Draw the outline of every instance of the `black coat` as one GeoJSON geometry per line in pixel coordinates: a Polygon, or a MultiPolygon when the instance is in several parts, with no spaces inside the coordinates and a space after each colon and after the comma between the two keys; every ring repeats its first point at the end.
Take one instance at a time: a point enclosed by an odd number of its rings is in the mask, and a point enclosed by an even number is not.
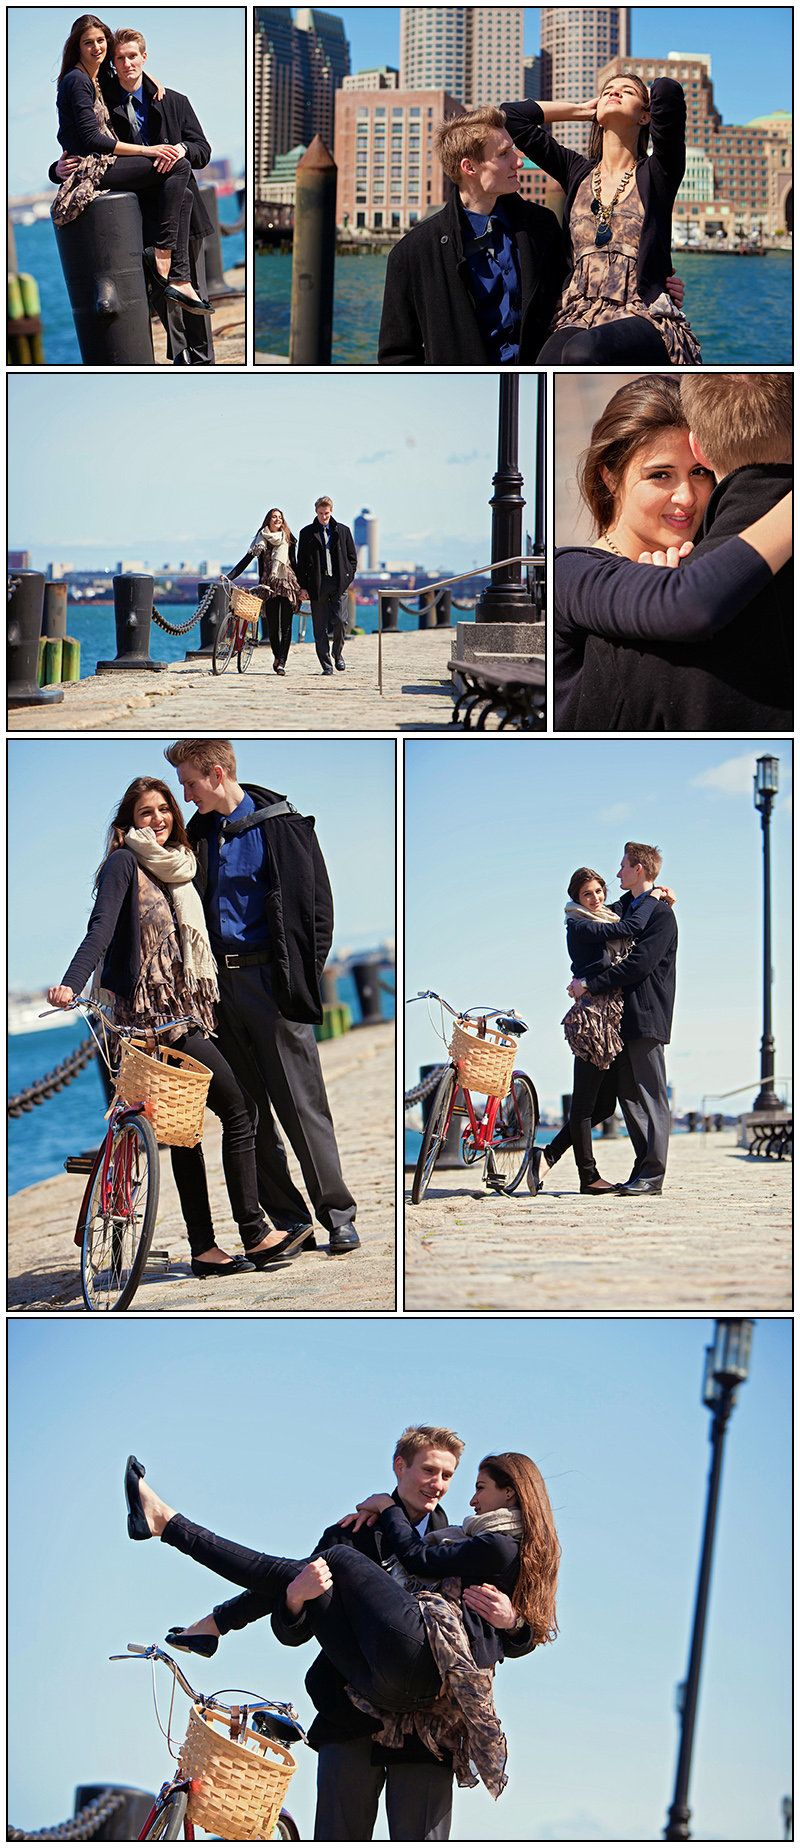
{"type": "MultiPolygon", "coordinates": [[[[324,1018],[320,979],[331,944],[333,933],[333,901],[325,863],[314,830],[314,819],[292,812],[267,819],[260,824],[266,850],[268,883],[264,903],[270,950],[270,968],[275,1001],[283,1018],[317,1024],[324,1018]]],[[[216,816],[195,814],[188,823],[187,832],[197,859],[196,888],[203,899],[208,881],[208,844],[216,816]]],[[[258,786],[243,785],[260,810],[285,799],[258,786]]]]}
{"type": "MultiPolygon", "coordinates": [[[[683,88],[671,78],[659,78],[651,85],[650,97],[652,153],[637,166],[636,182],[643,206],[644,218],[637,259],[637,288],[642,301],[649,305],[664,291],[667,277],[673,273],[671,250],[672,207],[684,174],[686,107],[683,88]]],[[[503,104],[508,131],[518,148],[530,159],[558,182],[566,194],[563,222],[564,255],[567,274],[573,269],[573,253],[569,224],[571,207],[579,185],[596,164],[583,154],[556,141],[546,126],[539,104],[533,101],[503,104]]]]}
{"type": "MultiPolygon", "coordinates": [[[[184,144],[191,169],[204,169],[211,159],[211,146],[187,97],[168,88],[159,102],[152,79],[145,73],[143,77],[143,90],[149,102],[149,143],[184,144]]],[[[115,79],[108,101],[111,123],[118,140],[131,143],[134,138],[127,112],[127,95],[115,79]]],[[[214,227],[192,172],[187,187],[192,195],[192,213],[189,236],[203,238],[213,234],[214,227]]],[[[143,213],[147,213],[148,201],[145,194],[141,200],[143,213]]]]}
{"type": "MultiPolygon", "coordinates": [[[[393,248],[388,257],[378,352],[378,363],[390,365],[486,366],[487,354],[474,303],[470,271],[463,244],[464,221],[455,190],[441,211],[412,227],[393,248]]],[[[514,234],[519,262],[522,302],[519,363],[534,362],[548,333],[566,271],[558,222],[553,212],[511,194],[502,201],[514,234]]]]}
{"type": "MultiPolygon", "coordinates": [[[[675,994],[675,972],[678,936],[677,924],[670,905],[659,901],[654,904],[641,935],[625,960],[589,978],[587,986],[592,994],[606,993],[615,988],[623,990],[623,1012],[620,1032],[623,1043],[640,1038],[652,1038],[666,1045],[670,1040],[675,994]]],[[[632,902],[631,895],[627,894],[613,906],[624,918],[632,902]]]]}
{"type": "MultiPolygon", "coordinates": [[[[300,530],[297,549],[297,574],[301,588],[307,592],[311,600],[316,601],[321,596],[325,550],[320,523],[316,520],[300,530]]],[[[329,527],[331,535],[331,561],[334,566],[340,593],[344,593],[353,581],[357,570],[357,553],[351,530],[331,517],[329,527]]]]}
{"type": "Polygon", "coordinates": [[[567,949],[573,976],[588,981],[591,976],[612,967],[619,967],[618,963],[612,963],[607,947],[608,942],[615,939],[635,939],[640,936],[653,905],[662,901],[642,899],[630,918],[620,916],[617,923],[568,917],[566,930],[567,938],[567,949]]]}
{"type": "MultiPolygon", "coordinates": [[[[761,586],[715,634],[692,641],[680,640],[639,644],[592,636],[586,648],[577,729],[595,730],[601,712],[615,716],[614,729],[767,732],[793,729],[792,598],[791,561],[761,586]]],[[[718,549],[778,503],[792,485],[792,466],[778,464],[747,466],[722,479],[706,508],[703,535],[679,572],[690,585],[697,570],[719,570],[718,549]]],[[[756,566],[759,557],[748,547],[756,566]]]]}

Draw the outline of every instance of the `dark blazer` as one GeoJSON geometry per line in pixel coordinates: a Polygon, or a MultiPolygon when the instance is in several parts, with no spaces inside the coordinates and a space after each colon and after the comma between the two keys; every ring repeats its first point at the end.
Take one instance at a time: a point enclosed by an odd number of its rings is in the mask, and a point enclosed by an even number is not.
{"type": "MultiPolygon", "coordinates": [[[[320,599],[323,579],[324,547],[321,527],[316,519],[300,531],[297,549],[297,575],[301,586],[313,601],[320,599]]],[[[329,524],[331,535],[331,561],[334,566],[340,593],[346,591],[355,578],[357,567],[357,553],[351,530],[335,520],[332,514],[329,524]]]]}
{"type": "MultiPolygon", "coordinates": [[[[143,90],[149,102],[150,119],[148,132],[151,146],[157,143],[184,144],[191,168],[200,170],[206,167],[211,159],[211,147],[188,98],[179,92],[167,88],[160,102],[156,97],[154,82],[145,72],[143,76],[143,90]]],[[[107,99],[112,127],[118,140],[131,143],[134,138],[127,112],[127,94],[115,78],[107,99]]],[[[187,187],[192,195],[192,215],[190,225],[190,236],[204,238],[213,233],[214,227],[192,172],[187,187]]],[[[148,200],[141,201],[145,209],[148,200]]]]}
{"type": "Polygon", "coordinates": [[[80,994],[91,974],[103,957],[102,979],[103,985],[126,1000],[130,999],[140,972],[141,957],[138,891],[138,861],[128,848],[121,848],[110,854],[101,871],[94,905],[85,936],[62,979],[62,985],[71,987],[75,994],[80,994]]]}
{"type": "MultiPolygon", "coordinates": [[[[264,820],[260,824],[266,852],[268,882],[264,902],[270,949],[270,965],[274,997],[281,1014],[288,1020],[321,1023],[323,1012],[320,979],[333,937],[333,901],[327,871],[314,829],[314,819],[292,812],[264,820]]],[[[193,815],[186,829],[197,860],[196,888],[203,899],[208,881],[208,842],[216,817],[193,815]]],[[[243,785],[259,811],[285,799],[273,792],[248,784],[243,785]]]]}
{"type": "Polygon", "coordinates": [[[592,637],[586,647],[577,729],[593,730],[600,726],[634,730],[745,731],[764,733],[793,729],[792,562],[773,576],[746,542],[736,541],[742,553],[749,552],[761,582],[754,581],[750,594],[723,596],[731,538],[773,507],[793,485],[791,465],[754,465],[737,470],[718,484],[707,506],[702,538],[676,574],[690,587],[700,584],[697,573],[716,575],[705,606],[710,615],[712,599],[728,608],[724,626],[696,637],[648,641],[645,647],[621,639],[592,637]]]}
{"type": "MultiPolygon", "coordinates": [[[[652,1038],[666,1045],[670,1040],[675,994],[675,977],[678,931],[672,909],[666,902],[654,902],[641,935],[624,961],[589,978],[586,985],[591,993],[600,994],[617,987],[623,991],[623,1012],[620,1032],[623,1043],[640,1038],[652,1038]]],[[[624,919],[633,901],[629,894],[613,906],[624,919]]]]}
{"type": "MultiPolygon", "coordinates": [[[[389,365],[486,366],[487,354],[475,307],[469,265],[464,255],[464,220],[455,189],[443,209],[410,229],[394,247],[388,256],[377,362],[389,365]]],[[[502,201],[515,238],[519,261],[522,301],[519,362],[525,364],[534,362],[546,337],[566,271],[558,222],[553,212],[511,194],[502,201]]]]}
{"type": "Polygon", "coordinates": [[[566,928],[568,953],[573,976],[587,981],[591,975],[613,967],[618,968],[620,964],[612,964],[607,947],[608,942],[615,939],[635,939],[640,936],[653,905],[662,901],[643,899],[630,917],[619,916],[618,921],[613,923],[596,920],[568,918],[566,928]]]}
{"type": "MultiPolygon", "coordinates": [[[[657,78],[650,89],[652,153],[637,166],[636,183],[645,210],[637,263],[637,286],[642,301],[649,305],[663,292],[668,275],[672,274],[671,239],[672,207],[684,174],[686,110],[685,97],[681,85],[668,78],[657,78]]],[[[545,125],[540,105],[532,100],[503,104],[507,129],[518,148],[538,166],[554,178],[566,194],[563,222],[564,255],[568,274],[573,268],[573,252],[569,226],[571,207],[579,185],[596,164],[580,152],[558,143],[545,125]]]]}

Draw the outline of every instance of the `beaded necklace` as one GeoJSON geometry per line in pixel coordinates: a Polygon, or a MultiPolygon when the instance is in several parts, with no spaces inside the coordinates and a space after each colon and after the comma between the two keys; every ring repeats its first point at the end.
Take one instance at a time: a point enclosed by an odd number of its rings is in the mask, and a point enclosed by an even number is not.
{"type": "Polygon", "coordinates": [[[610,242],[612,237],[611,220],[614,208],[631,178],[635,168],[631,168],[623,173],[612,199],[608,205],[603,204],[601,198],[601,178],[599,165],[593,169],[591,180],[592,199],[591,212],[599,220],[595,235],[595,245],[602,248],[610,242]]]}

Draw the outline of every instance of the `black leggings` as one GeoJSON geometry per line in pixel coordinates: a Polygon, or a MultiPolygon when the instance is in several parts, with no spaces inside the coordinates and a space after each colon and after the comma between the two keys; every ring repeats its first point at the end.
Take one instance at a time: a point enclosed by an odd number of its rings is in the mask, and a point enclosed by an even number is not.
{"type": "Polygon", "coordinates": [[[187,189],[191,168],[188,158],[179,158],[168,174],[159,173],[152,159],[142,156],[117,156],[100,183],[101,189],[116,192],[148,193],[157,189],[158,196],[152,203],[157,221],[154,236],[155,248],[169,250],[173,253],[169,281],[174,282],[190,281],[189,250],[189,231],[192,203],[191,193],[187,189]]]}
{"type": "Polygon", "coordinates": [[[263,608],[263,617],[272,651],[278,665],[285,666],[292,642],[293,606],[288,598],[274,597],[265,601],[263,608]]]}
{"type": "Polygon", "coordinates": [[[603,1072],[587,1061],[576,1057],[574,1061],[573,1089],[569,1120],[547,1147],[546,1154],[550,1167],[572,1146],[582,1186],[587,1186],[600,1178],[593,1152],[591,1128],[613,1116],[617,1101],[615,1067],[603,1072]]]}
{"type": "MultiPolygon", "coordinates": [[[[356,1691],[381,1709],[409,1712],[435,1700],[442,1681],[430,1650],[418,1601],[377,1564],[349,1546],[335,1545],[318,1556],[326,1560],[333,1576],[332,1588],[305,1606],[304,1614],[327,1657],[356,1691]]],[[[265,1601],[265,1614],[281,1603],[288,1586],[308,1561],[259,1554],[213,1534],[177,1514],[168,1522],[161,1539],[234,1584],[257,1593],[265,1601]]]]}
{"type": "Polygon", "coordinates": [[[618,363],[642,363],[662,366],[671,364],[669,353],[661,336],[649,320],[641,316],[628,316],[590,329],[567,325],[549,336],[539,354],[536,363],[569,366],[585,366],[618,363]]]}
{"type": "MultiPolygon", "coordinates": [[[[197,1030],[180,1039],[176,1047],[213,1071],[207,1099],[208,1106],[222,1123],[222,1161],[230,1204],[245,1250],[258,1246],[269,1230],[258,1199],[255,1151],[254,1105],[243,1091],[217,1045],[197,1030]]],[[[173,1171],[193,1257],[206,1250],[215,1242],[202,1145],[193,1148],[173,1147],[170,1151],[173,1171]]]]}

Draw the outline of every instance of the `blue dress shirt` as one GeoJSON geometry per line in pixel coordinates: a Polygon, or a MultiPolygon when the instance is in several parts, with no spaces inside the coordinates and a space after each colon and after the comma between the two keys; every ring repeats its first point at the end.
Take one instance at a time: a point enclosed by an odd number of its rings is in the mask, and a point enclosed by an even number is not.
{"type": "Polygon", "coordinates": [[[516,241],[500,200],[489,216],[460,208],[466,221],[465,254],[471,273],[477,316],[489,357],[496,363],[509,364],[518,361],[521,320],[521,288],[516,241]],[[469,248],[478,240],[483,241],[488,235],[488,241],[482,249],[469,248]]]}
{"type": "Polygon", "coordinates": [[[236,821],[256,812],[256,804],[246,791],[242,800],[230,817],[214,816],[215,826],[209,838],[208,881],[205,903],[212,944],[223,945],[230,950],[241,943],[266,947],[270,941],[264,908],[268,884],[265,847],[261,828],[257,826],[225,840],[220,844],[220,829],[224,820],[236,821]]]}

